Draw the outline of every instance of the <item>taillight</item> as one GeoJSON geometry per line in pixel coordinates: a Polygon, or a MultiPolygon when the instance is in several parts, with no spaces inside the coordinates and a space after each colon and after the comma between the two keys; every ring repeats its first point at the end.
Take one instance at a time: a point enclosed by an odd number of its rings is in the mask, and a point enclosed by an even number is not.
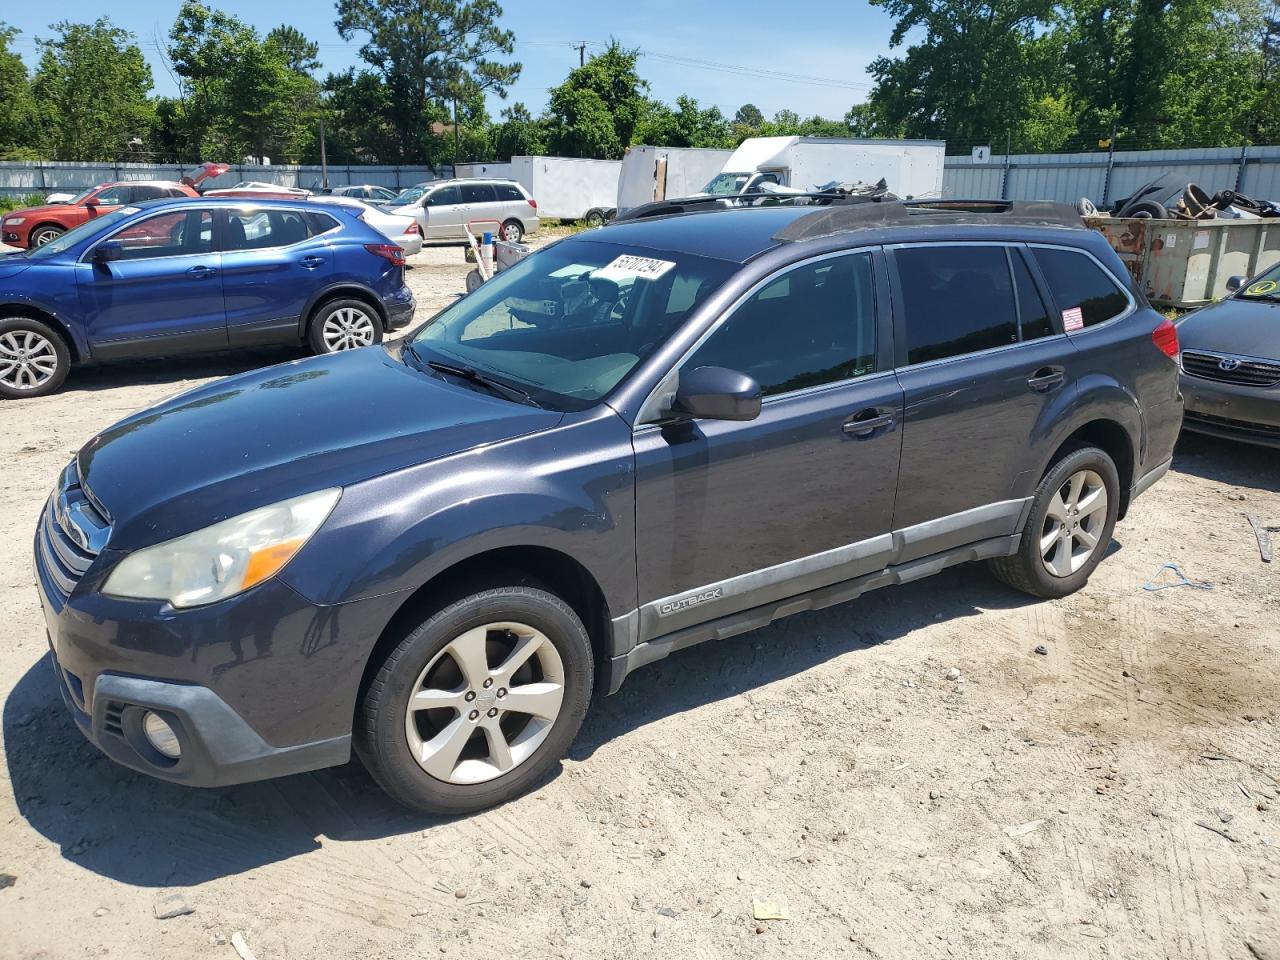
{"type": "Polygon", "coordinates": [[[537,203],[535,199],[531,198],[527,198],[528,203],[536,212],[537,208],[537,203]]]}
{"type": "Polygon", "coordinates": [[[418,235],[420,232],[416,221],[411,221],[406,227],[403,232],[407,235],[418,235]]]}
{"type": "Polygon", "coordinates": [[[1179,342],[1175,325],[1165,317],[1152,332],[1153,343],[1165,354],[1171,358],[1176,359],[1179,352],[1179,342]]]}
{"type": "Polygon", "coordinates": [[[393,266],[405,266],[405,261],[404,250],[396,244],[365,244],[364,248],[368,251],[391,262],[393,266]]]}

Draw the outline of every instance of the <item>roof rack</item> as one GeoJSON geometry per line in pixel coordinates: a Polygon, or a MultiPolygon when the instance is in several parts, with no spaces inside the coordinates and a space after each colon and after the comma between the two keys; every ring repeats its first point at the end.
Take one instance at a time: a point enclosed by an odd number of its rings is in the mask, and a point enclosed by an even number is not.
{"type": "Polygon", "coordinates": [[[815,206],[813,213],[795,220],[774,237],[780,241],[799,241],[857,228],[948,223],[960,225],[1019,225],[1085,228],[1080,215],[1072,204],[1043,201],[978,200],[946,199],[907,200],[863,194],[818,191],[792,194],[760,192],[730,196],[704,196],[670,199],[642,205],[614,218],[612,224],[663,216],[716,212],[747,207],[776,206],[815,206]]]}

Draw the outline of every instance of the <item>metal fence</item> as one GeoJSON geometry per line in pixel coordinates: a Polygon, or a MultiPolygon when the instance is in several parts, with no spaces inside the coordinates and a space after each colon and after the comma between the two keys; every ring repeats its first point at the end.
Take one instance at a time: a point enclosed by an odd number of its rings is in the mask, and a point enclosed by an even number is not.
{"type": "MultiPolygon", "coordinates": [[[[54,192],[78,192],[105,182],[125,180],[177,180],[194,170],[195,165],[173,164],[55,162],[50,161],[0,161],[0,196],[21,196],[54,192]]],[[[446,165],[436,170],[426,166],[366,165],[344,165],[328,166],[329,185],[375,184],[398,190],[426,180],[452,176],[452,169],[446,165]]],[[[204,184],[207,188],[229,187],[240,181],[258,181],[287,186],[314,189],[321,185],[322,171],[319,165],[267,165],[237,164],[226,174],[204,184]]]]}
{"type": "Polygon", "coordinates": [[[946,197],[973,199],[1031,199],[1072,201],[1085,196],[1100,206],[1129,195],[1137,188],[1170,170],[1212,193],[1228,188],[1254,198],[1280,200],[1280,145],[1230,148],[994,156],[982,163],[968,157],[950,156],[945,158],[943,192],[946,197]]]}

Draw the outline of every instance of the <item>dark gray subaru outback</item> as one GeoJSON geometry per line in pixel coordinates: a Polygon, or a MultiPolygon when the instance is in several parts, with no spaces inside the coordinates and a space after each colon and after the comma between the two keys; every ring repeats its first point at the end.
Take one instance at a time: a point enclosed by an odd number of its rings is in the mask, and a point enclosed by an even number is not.
{"type": "Polygon", "coordinates": [[[1105,241],[1067,209],[1049,205],[849,204],[725,208],[679,201],[637,210],[625,221],[551,244],[440,313],[402,344],[314,358],[214,382],[129,417],[90,440],[60,477],[35,536],[37,576],[61,690],[80,727],[107,755],[132,768],[188,785],[220,785],[344,763],[353,749],[392,796],[417,809],[458,813],[505,801],[544,779],[574,739],[594,690],[616,691],[629,672],[674,650],[979,559],[1018,590],[1053,598],[1081,589],[1105,552],[1118,516],[1167,470],[1182,418],[1173,327],[1150,309],[1105,241]]]}

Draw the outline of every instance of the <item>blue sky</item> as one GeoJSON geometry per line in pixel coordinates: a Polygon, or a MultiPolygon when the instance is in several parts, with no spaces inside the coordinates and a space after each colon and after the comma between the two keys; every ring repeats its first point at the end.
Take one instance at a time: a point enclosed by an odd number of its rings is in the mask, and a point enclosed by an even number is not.
{"type": "MultiPolygon", "coordinates": [[[[611,36],[649,53],[640,62],[641,75],[650,81],[652,94],[671,103],[681,92],[695,96],[703,106],[714,104],[730,115],[744,102],[754,102],[768,116],[781,109],[838,118],[854,103],[864,100],[870,87],[865,65],[886,49],[893,22],[879,9],[857,1],[811,0],[803,7],[803,20],[775,2],[707,0],[696,3],[659,0],[631,3],[603,0],[506,0],[503,22],[517,37],[516,57],[525,67],[507,101],[524,101],[536,113],[546,104],[546,89],[560,82],[577,60],[576,41],[605,44],[611,36]]],[[[175,87],[156,52],[155,39],[165,39],[181,0],[132,0],[124,4],[89,0],[60,0],[55,5],[5,3],[0,10],[0,19],[23,31],[16,48],[33,65],[36,58],[35,37],[49,35],[49,25],[56,20],[89,21],[106,14],[118,25],[134,33],[151,62],[157,92],[171,94],[175,87]]],[[[223,0],[214,4],[265,31],[289,21],[321,46],[322,74],[358,63],[358,42],[344,43],[333,27],[333,6],[325,0],[223,0]]],[[[502,102],[490,105],[495,117],[502,102]]]]}

